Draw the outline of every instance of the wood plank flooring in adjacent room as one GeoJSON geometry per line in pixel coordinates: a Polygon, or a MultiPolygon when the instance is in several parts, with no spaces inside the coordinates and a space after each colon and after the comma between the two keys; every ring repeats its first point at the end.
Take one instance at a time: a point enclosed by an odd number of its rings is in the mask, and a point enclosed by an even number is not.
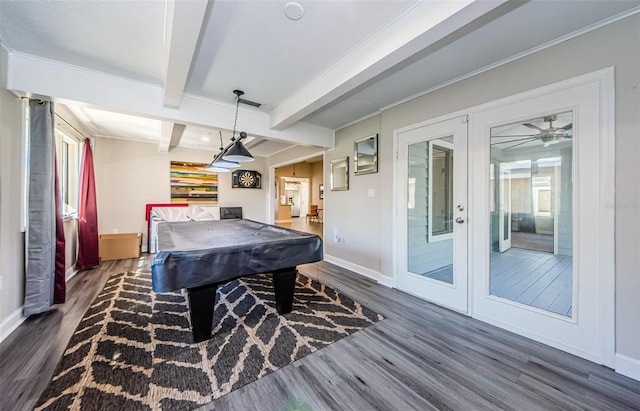
{"type": "Polygon", "coordinates": [[[292,218],[291,221],[286,222],[276,223],[275,225],[286,228],[290,229],[309,233],[316,234],[322,238],[323,236],[323,225],[321,221],[309,221],[303,217],[299,217],[295,218],[292,218]]]}
{"type": "MultiPolygon", "coordinates": [[[[501,409],[527,410],[568,409],[616,410],[640,409],[640,382],[619,375],[607,368],[559,351],[381,285],[341,268],[324,262],[300,267],[300,271],[342,292],[385,316],[384,320],[214,401],[204,409],[317,410],[418,410],[441,409],[476,410],[501,409]]],[[[139,264],[148,265],[151,257],[146,255],[140,259],[104,263],[99,268],[79,274],[68,283],[68,303],[47,314],[28,320],[0,345],[0,410],[30,410],[48,381],[69,337],[86,309],[111,273],[135,269],[139,264]]]]}
{"type": "MultiPolygon", "coordinates": [[[[491,252],[491,277],[490,282],[492,295],[530,306],[536,307],[566,316],[571,316],[572,310],[572,257],[557,255],[552,253],[512,247],[502,253],[496,252],[491,252]]],[[[453,264],[422,274],[427,277],[450,284],[453,284],[453,264]]]]}

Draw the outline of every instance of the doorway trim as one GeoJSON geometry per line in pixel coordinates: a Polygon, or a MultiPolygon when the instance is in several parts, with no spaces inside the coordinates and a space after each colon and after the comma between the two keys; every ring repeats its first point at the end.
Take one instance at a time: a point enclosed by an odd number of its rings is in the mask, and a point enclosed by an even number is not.
{"type": "Polygon", "coordinates": [[[276,207],[276,203],[279,199],[275,197],[278,194],[275,187],[278,183],[275,177],[275,169],[301,162],[308,159],[316,157],[321,155],[323,158],[323,177],[325,174],[325,151],[322,150],[317,152],[312,153],[286,160],[273,164],[268,165],[268,189],[266,193],[267,198],[266,199],[267,206],[266,219],[265,221],[269,224],[274,224],[275,220],[274,216],[276,207]]]}

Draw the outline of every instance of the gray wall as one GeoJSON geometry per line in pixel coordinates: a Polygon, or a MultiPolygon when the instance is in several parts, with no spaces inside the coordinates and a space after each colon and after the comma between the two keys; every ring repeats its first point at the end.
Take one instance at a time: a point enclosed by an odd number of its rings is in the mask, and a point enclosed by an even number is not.
{"type": "Polygon", "coordinates": [[[327,152],[326,162],[345,155],[353,156],[353,141],[357,138],[379,132],[379,173],[356,177],[350,171],[350,190],[342,192],[327,192],[325,207],[326,254],[338,257],[371,270],[379,272],[381,276],[392,276],[394,269],[392,236],[395,229],[392,225],[393,199],[393,131],[399,128],[525,91],[608,67],[615,66],[616,96],[616,202],[610,206],[616,208],[616,336],[617,352],[640,361],[640,322],[637,317],[640,312],[640,234],[640,164],[637,160],[640,156],[640,16],[635,15],[528,56],[391,108],[375,116],[336,132],[336,149],[327,152]],[[330,238],[335,227],[345,236],[345,244],[335,244],[330,238]],[[367,198],[367,188],[376,188],[376,198],[367,198]]]}
{"type": "MultiPolygon", "coordinates": [[[[389,240],[382,237],[382,226],[391,222],[391,213],[383,214],[381,208],[382,201],[391,195],[391,184],[381,188],[381,173],[355,176],[353,171],[354,139],[379,133],[380,116],[374,116],[348,128],[336,132],[335,148],[325,153],[325,213],[324,217],[325,247],[325,254],[347,261],[377,272],[381,271],[380,261],[383,254],[389,251],[381,247],[389,240]],[[349,156],[349,191],[330,191],[330,161],[349,156]],[[336,243],[333,236],[336,231],[344,239],[344,243],[336,243]],[[373,189],[375,197],[368,197],[368,189],[373,189]]],[[[390,157],[386,159],[386,151],[379,154],[379,169],[391,171],[392,162],[390,157]]],[[[390,276],[391,271],[385,273],[390,276]]]]}
{"type": "Polygon", "coordinates": [[[21,100],[6,90],[7,55],[4,49],[0,48],[0,172],[0,191],[1,195],[0,216],[0,271],[0,325],[4,331],[7,318],[22,306],[24,293],[24,236],[21,230],[21,172],[22,168],[21,159],[21,100]]]}

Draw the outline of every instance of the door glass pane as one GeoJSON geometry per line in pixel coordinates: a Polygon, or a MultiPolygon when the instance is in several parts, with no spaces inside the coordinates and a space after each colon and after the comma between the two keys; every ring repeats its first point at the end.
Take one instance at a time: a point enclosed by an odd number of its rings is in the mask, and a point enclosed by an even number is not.
{"type": "Polygon", "coordinates": [[[408,271],[414,273],[453,285],[453,149],[452,136],[413,144],[408,147],[407,215],[408,251],[408,271]]]}
{"type": "Polygon", "coordinates": [[[565,112],[491,128],[491,160],[490,181],[491,255],[490,290],[492,295],[566,316],[571,316],[572,310],[573,267],[572,263],[573,235],[572,188],[573,112],[565,112]]]}
{"type": "Polygon", "coordinates": [[[431,189],[432,199],[431,203],[432,215],[432,226],[431,235],[435,236],[452,233],[453,231],[453,209],[452,205],[453,201],[453,186],[452,182],[453,174],[453,150],[436,143],[431,144],[432,152],[432,170],[435,170],[431,173],[432,179],[431,189]]]}

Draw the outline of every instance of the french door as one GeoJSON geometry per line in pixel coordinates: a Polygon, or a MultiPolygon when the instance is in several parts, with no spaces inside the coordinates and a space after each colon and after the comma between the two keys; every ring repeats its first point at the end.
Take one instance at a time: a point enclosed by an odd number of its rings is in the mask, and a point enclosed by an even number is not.
{"type": "Polygon", "coordinates": [[[601,80],[596,77],[593,81],[577,81],[541,92],[536,90],[512,97],[471,115],[470,161],[475,172],[470,175],[473,230],[469,242],[473,300],[471,313],[474,317],[596,362],[611,365],[613,351],[613,298],[612,219],[606,203],[613,167],[606,155],[610,151],[613,140],[608,138],[601,80]]]}
{"type": "Polygon", "coordinates": [[[466,117],[452,119],[397,133],[399,178],[398,233],[398,250],[401,255],[398,267],[397,285],[399,289],[460,312],[467,313],[467,226],[466,222],[467,174],[467,130],[466,117]]]}
{"type": "Polygon", "coordinates": [[[397,158],[396,281],[400,290],[598,363],[612,366],[614,361],[614,281],[613,178],[613,71],[598,72],[514,96],[470,110],[469,132],[464,117],[418,124],[396,131],[397,158]]]}

